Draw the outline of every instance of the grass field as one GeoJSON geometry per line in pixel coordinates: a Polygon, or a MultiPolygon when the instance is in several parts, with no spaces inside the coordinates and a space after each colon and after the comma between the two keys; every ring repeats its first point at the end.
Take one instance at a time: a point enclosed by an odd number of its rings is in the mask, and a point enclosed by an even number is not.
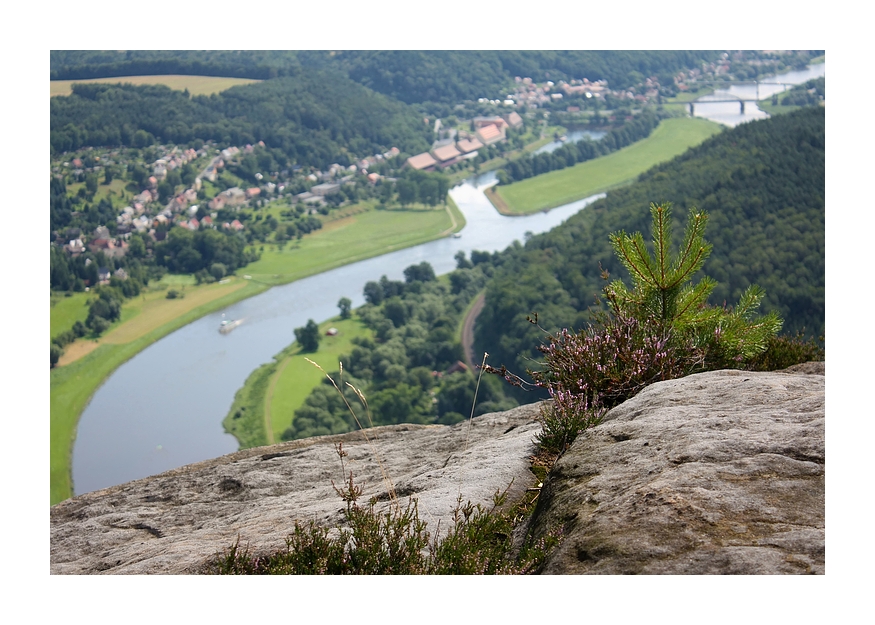
{"type": "Polygon", "coordinates": [[[327,221],[321,230],[298,241],[290,241],[282,250],[277,246],[266,246],[260,260],[247,266],[244,271],[254,279],[269,284],[284,283],[340,266],[435,239],[461,229],[465,222],[457,207],[451,204],[444,208],[425,210],[371,210],[327,221]]]}
{"type": "Polygon", "coordinates": [[[487,195],[502,213],[520,215],[555,207],[628,183],[655,165],[670,159],[697,145],[723,128],[720,124],[699,118],[673,118],[662,121],[649,137],[606,156],[508,185],[492,188],[492,193],[487,195]]]}
{"type": "MultiPolygon", "coordinates": [[[[134,194],[126,190],[127,181],[116,177],[109,185],[103,184],[104,180],[103,173],[99,177],[99,182],[98,187],[91,202],[96,204],[102,199],[107,197],[112,200],[115,207],[124,206],[124,198],[130,199],[134,194]]],[[[67,192],[69,196],[74,196],[78,193],[79,189],[85,186],[85,182],[75,182],[67,185],[67,192]]]]}
{"type": "Polygon", "coordinates": [[[346,321],[336,317],[320,324],[321,341],[318,350],[312,353],[302,353],[298,343],[292,343],[275,356],[272,362],[266,363],[251,373],[241,388],[236,392],[234,401],[223,423],[225,429],[236,437],[242,449],[272,444],[281,440],[281,435],[292,423],[295,410],[301,406],[308,395],[324,378],[324,373],[306,361],[306,357],[319,364],[327,372],[337,371],[340,357],[351,352],[353,337],[371,336],[372,332],[354,316],[346,321]],[[326,329],[335,327],[339,333],[335,336],[325,336],[326,329]]]}
{"type": "Polygon", "coordinates": [[[55,337],[59,334],[72,328],[75,322],[80,321],[84,322],[88,314],[88,309],[87,305],[90,297],[88,293],[80,292],[82,293],[73,293],[70,297],[66,297],[62,294],[52,293],[50,297],[51,306],[50,311],[50,337],[55,337]]]}
{"type": "Polygon", "coordinates": [[[281,434],[292,424],[294,411],[299,408],[315,386],[324,378],[324,374],[311,364],[306,361],[305,357],[319,364],[326,372],[337,371],[340,357],[345,354],[349,354],[353,347],[351,342],[354,337],[372,336],[372,332],[355,316],[346,320],[336,318],[320,324],[320,331],[323,336],[316,353],[301,354],[299,346],[295,345],[291,354],[278,368],[265,399],[266,423],[270,424],[268,435],[272,437],[271,443],[280,441],[281,434]],[[325,336],[325,331],[331,327],[338,328],[337,336],[325,336]]]}
{"type": "Polygon", "coordinates": [[[176,90],[183,90],[188,89],[191,95],[208,95],[221,92],[236,85],[247,84],[261,81],[250,79],[202,76],[172,75],[158,75],[154,76],[135,76],[115,77],[85,80],[68,80],[50,81],[50,96],[66,96],[72,93],[72,83],[101,83],[106,84],[129,83],[136,85],[153,84],[162,84],[176,90]]]}

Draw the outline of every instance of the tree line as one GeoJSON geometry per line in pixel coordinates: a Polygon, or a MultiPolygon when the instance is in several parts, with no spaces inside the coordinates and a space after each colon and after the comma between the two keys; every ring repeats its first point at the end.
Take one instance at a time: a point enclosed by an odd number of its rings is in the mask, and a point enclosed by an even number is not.
{"type": "MultiPolygon", "coordinates": [[[[824,212],[825,144],[824,109],[811,107],[765,120],[748,123],[720,133],[682,155],[641,175],[637,183],[611,192],[552,231],[532,238],[524,245],[515,245],[502,252],[494,275],[486,287],[486,306],[476,322],[476,349],[490,352],[492,363],[502,363],[518,373],[537,368],[544,331],[554,333],[561,328],[583,329],[592,317],[591,308],[604,285],[603,275],[625,278],[625,270],[611,251],[608,234],[619,231],[648,231],[650,202],[671,201],[680,215],[694,206],[710,214],[709,239],[714,249],[703,270],[718,282],[708,302],[715,305],[737,301],[751,283],[766,289],[762,312],[777,312],[784,320],[782,333],[791,336],[803,331],[812,339],[824,333],[825,305],[825,216],[824,212]],[[537,326],[527,320],[537,313],[537,326]]],[[[680,229],[676,227],[674,245],[679,245],[680,229]]]]}

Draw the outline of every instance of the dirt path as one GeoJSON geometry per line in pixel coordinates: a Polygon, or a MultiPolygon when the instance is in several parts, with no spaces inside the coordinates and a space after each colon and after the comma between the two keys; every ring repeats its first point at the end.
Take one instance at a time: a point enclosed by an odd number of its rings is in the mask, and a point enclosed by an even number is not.
{"type": "Polygon", "coordinates": [[[440,234],[441,237],[446,236],[454,232],[457,226],[457,223],[452,210],[450,208],[448,203],[445,209],[451,220],[451,226],[440,234]]]}
{"type": "Polygon", "coordinates": [[[272,429],[271,408],[272,400],[276,384],[284,369],[290,361],[290,358],[286,358],[277,370],[273,375],[265,397],[265,429],[268,446],[276,443],[272,429]]]}
{"type": "Polygon", "coordinates": [[[462,343],[465,360],[467,365],[472,372],[475,371],[474,367],[476,362],[473,351],[474,333],[474,324],[485,303],[485,293],[480,293],[466,316],[463,324],[462,339],[462,343]]]}

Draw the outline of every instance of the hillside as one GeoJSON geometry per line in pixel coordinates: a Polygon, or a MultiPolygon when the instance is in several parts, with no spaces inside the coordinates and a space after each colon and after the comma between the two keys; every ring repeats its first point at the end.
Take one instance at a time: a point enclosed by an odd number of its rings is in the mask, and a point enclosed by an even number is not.
{"type": "Polygon", "coordinates": [[[334,161],[346,166],[353,157],[362,157],[394,147],[412,153],[427,149],[431,131],[410,106],[389,99],[335,72],[314,70],[251,85],[233,87],[220,94],[193,97],[160,85],[126,85],[76,84],[70,96],[52,98],[50,106],[50,137],[52,149],[56,151],[74,150],[84,145],[141,147],[154,143],[186,143],[197,139],[233,145],[263,141],[271,147],[281,149],[291,162],[326,167],[334,161]]]}
{"type": "Polygon", "coordinates": [[[694,206],[711,214],[706,237],[714,249],[702,272],[719,282],[710,299],[712,304],[734,303],[749,284],[755,283],[767,290],[761,311],[777,310],[785,321],[782,333],[792,335],[804,329],[809,338],[824,334],[825,144],[824,109],[815,107],[778,117],[742,125],[717,135],[671,161],[649,170],[633,185],[612,192],[549,233],[531,238],[524,246],[508,248],[497,261],[502,264],[487,287],[486,304],[476,323],[476,350],[489,352],[492,365],[504,364],[519,374],[535,366],[539,355],[536,348],[544,338],[543,332],[525,319],[528,314],[537,311],[539,324],[550,332],[562,327],[582,328],[588,319],[588,309],[604,286],[600,268],[628,281],[628,274],[614,257],[607,235],[618,230],[649,232],[649,202],[673,201],[676,222],[675,239],[679,245],[687,210],[694,206]]]}

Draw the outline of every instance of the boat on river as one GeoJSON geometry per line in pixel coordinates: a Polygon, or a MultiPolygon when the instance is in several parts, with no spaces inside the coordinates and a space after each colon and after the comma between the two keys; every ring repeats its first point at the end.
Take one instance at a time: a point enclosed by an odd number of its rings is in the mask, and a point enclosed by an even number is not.
{"type": "Polygon", "coordinates": [[[219,330],[220,333],[226,334],[230,332],[244,321],[241,319],[237,320],[223,320],[220,325],[219,330]]]}

